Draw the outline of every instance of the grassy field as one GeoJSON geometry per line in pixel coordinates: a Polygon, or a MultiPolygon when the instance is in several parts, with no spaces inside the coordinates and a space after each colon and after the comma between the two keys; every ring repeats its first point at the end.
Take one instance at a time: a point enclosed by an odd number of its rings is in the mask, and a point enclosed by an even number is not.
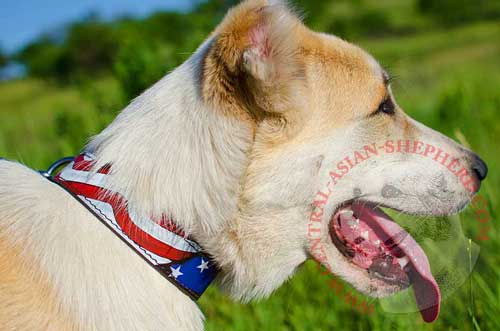
{"type": "MultiPolygon", "coordinates": [[[[500,24],[494,22],[467,26],[451,30],[397,37],[354,41],[372,52],[395,77],[394,90],[403,109],[418,120],[443,132],[469,146],[481,155],[490,166],[490,174],[480,193],[488,201],[487,212],[491,217],[486,225],[490,227],[488,240],[475,240],[482,228],[472,207],[461,214],[458,220],[466,236],[474,240],[481,252],[470,278],[443,302],[441,317],[435,324],[425,325],[418,313],[392,314],[385,311],[377,300],[365,298],[345,284],[342,293],[354,292],[359,303],[365,300],[374,306],[373,314],[366,314],[355,308],[325,283],[331,278],[318,273],[312,261],[304,266],[296,276],[269,299],[261,302],[244,305],[233,302],[213,288],[200,301],[207,318],[207,331],[232,330],[348,330],[353,331],[428,330],[496,330],[500,324],[500,276],[499,199],[500,177],[497,171],[500,160],[500,154],[497,150],[500,136],[500,24]]],[[[101,79],[81,88],[60,88],[37,80],[22,80],[0,84],[0,156],[20,160],[33,168],[43,168],[60,156],[76,154],[88,137],[98,132],[114,115],[120,102],[119,91],[113,79],[101,79]]],[[[456,265],[457,270],[470,267],[456,265]]]]}

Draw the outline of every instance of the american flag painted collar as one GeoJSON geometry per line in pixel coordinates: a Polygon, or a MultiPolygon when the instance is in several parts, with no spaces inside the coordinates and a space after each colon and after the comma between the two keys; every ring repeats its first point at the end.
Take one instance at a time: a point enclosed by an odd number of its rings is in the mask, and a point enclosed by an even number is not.
{"type": "Polygon", "coordinates": [[[104,184],[110,170],[110,166],[105,166],[97,170],[91,168],[96,160],[91,153],[85,153],[73,158],[67,158],[59,160],[45,172],[41,172],[42,175],[68,192],[85,207],[108,228],[164,277],[192,299],[197,300],[205,291],[218,274],[218,269],[215,263],[194,240],[186,236],[184,232],[176,226],[174,222],[165,216],[158,220],[154,220],[150,217],[136,214],[125,198],[118,193],[104,188],[104,184]],[[56,176],[52,176],[53,172],[63,164],[68,164],[56,176]]]}

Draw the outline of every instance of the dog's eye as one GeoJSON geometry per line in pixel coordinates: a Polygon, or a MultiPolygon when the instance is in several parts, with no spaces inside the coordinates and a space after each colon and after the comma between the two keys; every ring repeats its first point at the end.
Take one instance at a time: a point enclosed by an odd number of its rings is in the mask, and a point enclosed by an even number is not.
{"type": "Polygon", "coordinates": [[[391,98],[389,97],[387,97],[379,106],[378,110],[377,108],[377,113],[383,113],[391,115],[395,113],[395,106],[391,98]]]}

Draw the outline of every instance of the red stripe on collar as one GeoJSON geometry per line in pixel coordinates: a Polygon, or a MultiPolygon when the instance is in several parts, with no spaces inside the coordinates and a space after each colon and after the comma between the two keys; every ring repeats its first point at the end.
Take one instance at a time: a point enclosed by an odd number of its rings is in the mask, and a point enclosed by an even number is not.
{"type": "Polygon", "coordinates": [[[193,299],[197,299],[206,289],[216,276],[218,272],[216,265],[195,241],[185,235],[184,231],[164,215],[157,221],[150,217],[145,217],[134,212],[128,201],[119,193],[113,192],[106,188],[106,183],[111,167],[107,165],[97,170],[93,169],[95,161],[91,154],[83,154],[78,156],[55,177],[49,179],[62,187],[70,193],[92,213],[130,247],[166,278],[193,299]]]}

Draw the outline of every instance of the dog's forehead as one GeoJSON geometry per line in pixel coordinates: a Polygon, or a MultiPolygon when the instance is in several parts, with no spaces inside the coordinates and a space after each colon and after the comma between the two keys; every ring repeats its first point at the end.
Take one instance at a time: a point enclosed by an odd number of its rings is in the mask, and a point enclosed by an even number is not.
{"type": "Polygon", "coordinates": [[[354,118],[363,117],[377,109],[378,105],[388,94],[388,78],[380,64],[368,53],[359,47],[332,35],[313,32],[306,37],[302,43],[306,70],[306,80],[312,96],[308,100],[308,110],[312,110],[315,115],[323,120],[325,125],[331,126],[330,122],[339,126],[354,118]],[[325,120],[331,118],[331,121],[325,120]]]}
{"type": "Polygon", "coordinates": [[[341,67],[348,68],[349,74],[361,74],[364,80],[371,77],[376,81],[383,84],[388,78],[387,74],[377,60],[370,54],[361,48],[342,39],[336,36],[324,33],[314,33],[316,37],[306,44],[310,52],[316,55],[317,59],[323,63],[329,65],[333,69],[341,67]]]}

